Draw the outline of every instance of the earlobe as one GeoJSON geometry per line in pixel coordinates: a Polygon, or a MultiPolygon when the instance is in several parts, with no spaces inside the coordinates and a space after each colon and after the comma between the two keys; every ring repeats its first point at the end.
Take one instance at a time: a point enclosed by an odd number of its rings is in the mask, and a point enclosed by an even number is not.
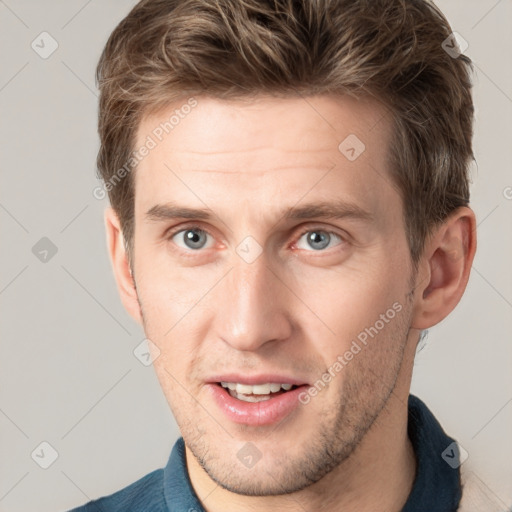
{"type": "Polygon", "coordinates": [[[119,219],[114,209],[110,207],[105,210],[105,224],[108,250],[113,270],[121,300],[125,308],[136,322],[142,325],[142,317],[135,284],[129,263],[125,246],[125,242],[121,228],[119,219]]]}
{"type": "Polygon", "coordinates": [[[476,222],[474,212],[469,207],[460,207],[448,219],[439,226],[428,240],[420,266],[415,287],[415,306],[412,327],[419,329],[426,329],[440,322],[453,310],[460,300],[466,287],[476,249],[476,222]]]}

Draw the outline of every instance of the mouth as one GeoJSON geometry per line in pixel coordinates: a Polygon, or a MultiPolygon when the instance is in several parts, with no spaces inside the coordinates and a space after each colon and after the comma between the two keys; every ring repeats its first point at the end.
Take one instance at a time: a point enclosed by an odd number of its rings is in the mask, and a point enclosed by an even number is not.
{"type": "Polygon", "coordinates": [[[284,377],[272,376],[263,376],[256,378],[250,378],[232,375],[218,378],[205,384],[211,396],[226,419],[235,423],[258,427],[277,423],[298,409],[300,404],[300,395],[308,388],[308,384],[304,384],[299,381],[294,381],[284,377]]]}
{"type": "Polygon", "coordinates": [[[266,383],[254,385],[245,384],[230,382],[220,382],[215,383],[225,389],[231,397],[241,401],[254,403],[259,402],[266,401],[298,388],[298,385],[287,383],[266,383]]]}

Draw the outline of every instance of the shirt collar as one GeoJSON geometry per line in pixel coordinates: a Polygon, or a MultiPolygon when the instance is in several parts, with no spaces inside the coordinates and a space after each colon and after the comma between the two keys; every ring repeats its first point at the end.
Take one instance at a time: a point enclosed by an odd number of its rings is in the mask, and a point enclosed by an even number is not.
{"type": "Polygon", "coordinates": [[[164,469],[164,494],[167,507],[169,511],[176,512],[205,512],[192,486],[187,470],[185,448],[183,437],[180,437],[174,445],[167,465],[164,469]]]}
{"type": "Polygon", "coordinates": [[[412,490],[402,512],[414,512],[432,510],[447,512],[456,511],[460,501],[462,493],[459,464],[458,458],[459,454],[455,441],[446,434],[439,423],[423,402],[417,397],[410,394],[408,404],[408,433],[417,459],[417,470],[412,490]]]}

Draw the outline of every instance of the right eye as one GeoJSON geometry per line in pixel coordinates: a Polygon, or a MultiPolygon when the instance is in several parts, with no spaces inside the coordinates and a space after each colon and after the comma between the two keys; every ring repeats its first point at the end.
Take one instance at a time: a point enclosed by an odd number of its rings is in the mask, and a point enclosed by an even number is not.
{"type": "Polygon", "coordinates": [[[196,226],[192,226],[173,233],[170,238],[177,246],[185,250],[191,250],[196,251],[200,249],[210,248],[213,244],[213,237],[208,233],[202,229],[196,226]],[[206,245],[209,237],[211,238],[209,247],[206,245]]]}

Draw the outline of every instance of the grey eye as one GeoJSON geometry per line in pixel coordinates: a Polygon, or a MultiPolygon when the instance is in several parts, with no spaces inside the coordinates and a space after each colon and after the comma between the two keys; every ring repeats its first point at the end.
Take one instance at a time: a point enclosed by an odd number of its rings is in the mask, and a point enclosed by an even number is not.
{"type": "Polygon", "coordinates": [[[178,246],[184,249],[191,249],[195,250],[205,248],[206,244],[208,241],[208,233],[200,229],[196,228],[190,228],[177,232],[172,238],[178,246]]]}
{"type": "Polygon", "coordinates": [[[341,241],[341,237],[335,234],[320,230],[314,230],[307,232],[302,235],[297,246],[298,248],[303,249],[309,250],[310,247],[316,251],[320,251],[324,249],[330,245],[331,241],[337,239],[341,241]],[[300,247],[300,241],[305,238],[309,247],[300,247]]]}

